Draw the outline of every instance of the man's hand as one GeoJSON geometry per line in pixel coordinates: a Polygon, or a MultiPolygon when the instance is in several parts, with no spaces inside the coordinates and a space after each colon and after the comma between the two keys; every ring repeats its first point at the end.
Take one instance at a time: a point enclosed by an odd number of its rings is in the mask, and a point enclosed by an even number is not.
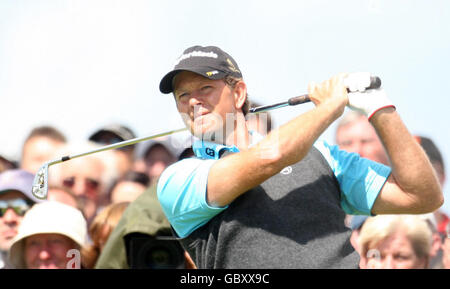
{"type": "Polygon", "coordinates": [[[341,73],[323,82],[319,85],[311,81],[308,86],[308,93],[311,100],[317,107],[322,105],[326,105],[331,109],[335,109],[336,114],[336,118],[340,116],[344,111],[345,107],[348,103],[347,91],[344,80],[347,74],[341,73]]]}
{"type": "Polygon", "coordinates": [[[384,108],[389,107],[395,107],[389,99],[383,89],[379,88],[380,89],[370,89],[363,92],[352,92],[348,94],[349,103],[348,105],[351,109],[359,111],[363,113],[367,116],[369,120],[376,112],[384,108]]]}
{"type": "Polygon", "coordinates": [[[384,90],[380,88],[376,89],[370,89],[366,90],[366,88],[370,86],[371,78],[370,73],[366,72],[357,72],[348,74],[344,80],[346,86],[350,92],[348,95],[348,104],[349,108],[359,111],[365,114],[369,119],[378,111],[383,108],[390,107],[395,107],[392,103],[388,98],[384,90]]]}

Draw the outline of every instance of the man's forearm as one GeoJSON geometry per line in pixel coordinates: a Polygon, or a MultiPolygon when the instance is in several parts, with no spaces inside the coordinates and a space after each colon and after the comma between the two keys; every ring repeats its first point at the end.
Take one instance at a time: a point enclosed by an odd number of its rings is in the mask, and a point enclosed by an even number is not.
{"type": "Polygon", "coordinates": [[[422,208],[428,210],[436,209],[442,204],[443,200],[442,192],[436,175],[428,158],[423,150],[407,129],[400,117],[394,108],[386,108],[377,112],[370,120],[372,124],[375,128],[388,154],[392,169],[392,174],[397,185],[407,194],[410,199],[414,200],[412,207],[422,208]]]}

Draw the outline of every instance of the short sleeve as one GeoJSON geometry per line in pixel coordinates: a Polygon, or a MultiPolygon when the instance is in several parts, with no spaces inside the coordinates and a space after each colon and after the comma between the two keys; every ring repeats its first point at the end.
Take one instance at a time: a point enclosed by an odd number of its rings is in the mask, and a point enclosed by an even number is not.
{"type": "Polygon", "coordinates": [[[217,160],[206,160],[195,158],[189,158],[178,162],[168,167],[160,176],[157,187],[157,195],[160,203],[165,214],[178,236],[182,238],[187,236],[195,230],[205,224],[212,218],[228,207],[213,207],[207,204],[206,197],[207,182],[209,171],[212,166],[217,160]]]}
{"type": "Polygon", "coordinates": [[[384,165],[359,156],[357,153],[351,153],[341,150],[336,146],[329,145],[325,142],[316,142],[315,147],[322,153],[332,169],[339,183],[341,191],[341,207],[347,214],[358,215],[371,215],[371,210],[379,193],[384,185],[391,172],[390,167],[384,165]]]}

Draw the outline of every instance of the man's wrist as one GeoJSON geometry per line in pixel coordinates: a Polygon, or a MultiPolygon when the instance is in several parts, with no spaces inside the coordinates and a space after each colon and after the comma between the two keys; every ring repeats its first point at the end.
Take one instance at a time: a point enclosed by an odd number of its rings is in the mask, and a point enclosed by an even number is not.
{"type": "Polygon", "coordinates": [[[371,123],[374,123],[378,121],[381,116],[388,114],[390,114],[396,111],[396,107],[393,105],[387,105],[389,106],[382,107],[376,110],[372,113],[368,119],[371,123]]]}
{"type": "Polygon", "coordinates": [[[396,110],[396,108],[393,104],[389,104],[384,106],[377,108],[379,109],[376,109],[367,116],[369,121],[379,112],[385,110],[396,110]]]}

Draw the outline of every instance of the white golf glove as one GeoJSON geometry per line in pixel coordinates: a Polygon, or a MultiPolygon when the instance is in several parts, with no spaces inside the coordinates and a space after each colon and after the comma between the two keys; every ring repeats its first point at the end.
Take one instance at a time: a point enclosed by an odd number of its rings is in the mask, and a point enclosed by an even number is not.
{"type": "Polygon", "coordinates": [[[351,93],[352,92],[358,91],[362,92],[366,90],[366,88],[370,86],[371,76],[371,74],[367,72],[356,72],[354,73],[350,73],[345,77],[344,82],[345,85],[351,93]]]}
{"type": "Polygon", "coordinates": [[[351,73],[345,78],[344,82],[350,92],[348,94],[349,103],[348,105],[351,109],[359,111],[363,113],[367,116],[369,120],[377,111],[383,108],[390,107],[395,107],[391,101],[390,101],[385,92],[382,88],[374,89],[370,89],[366,90],[366,88],[370,86],[370,73],[362,72],[356,73],[351,73]]]}

